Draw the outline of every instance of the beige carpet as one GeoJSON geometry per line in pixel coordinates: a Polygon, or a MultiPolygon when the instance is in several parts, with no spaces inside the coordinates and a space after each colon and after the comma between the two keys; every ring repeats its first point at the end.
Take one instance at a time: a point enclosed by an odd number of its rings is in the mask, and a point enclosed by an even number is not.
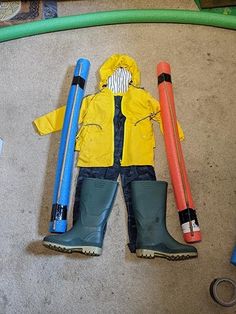
{"type": "MultiPolygon", "coordinates": [[[[236,43],[236,31],[200,26],[164,24],[135,24],[98,27],[53,33],[16,40],[0,44],[0,136],[4,141],[3,151],[0,157],[0,202],[1,206],[0,237],[0,314],[71,313],[176,314],[236,313],[236,308],[223,308],[212,301],[209,295],[209,285],[214,278],[223,276],[235,279],[235,268],[229,263],[231,252],[236,240],[236,218],[235,203],[236,199],[235,136],[236,63],[235,59],[236,43]],[[186,135],[183,149],[193,196],[195,201],[203,237],[202,243],[197,244],[199,259],[172,263],[162,259],[149,260],[137,258],[127,250],[126,210],[120,189],[108,224],[102,257],[86,257],[78,254],[66,255],[51,251],[42,246],[41,240],[47,232],[50,214],[55,171],[60,134],[42,137],[36,134],[31,123],[33,119],[66,103],[74,65],[78,58],[85,57],[92,62],[86,93],[93,93],[97,88],[97,70],[104,60],[114,53],[127,53],[136,60],[141,70],[143,86],[157,97],[155,68],[158,61],[165,60],[171,64],[177,114],[186,135]]],[[[60,1],[58,5],[59,16],[102,10],[133,8],[169,8],[196,9],[194,1],[121,1],[119,5],[114,1],[60,1]]],[[[163,141],[159,128],[155,125],[157,146],[155,168],[158,179],[170,181],[163,141]]],[[[176,239],[183,241],[172,190],[169,184],[167,222],[169,230],[176,239]]]]}

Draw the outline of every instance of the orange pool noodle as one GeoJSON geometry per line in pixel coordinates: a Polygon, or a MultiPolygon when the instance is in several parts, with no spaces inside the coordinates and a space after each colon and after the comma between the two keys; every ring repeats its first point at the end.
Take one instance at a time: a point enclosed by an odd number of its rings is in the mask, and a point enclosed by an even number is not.
{"type": "Polygon", "coordinates": [[[201,235],[194,204],[190,188],[181,145],[179,137],[173,91],[172,86],[170,65],[165,62],[160,62],[157,66],[158,85],[161,114],[167,159],[176,203],[184,238],[185,241],[190,243],[201,241],[201,235]]]}

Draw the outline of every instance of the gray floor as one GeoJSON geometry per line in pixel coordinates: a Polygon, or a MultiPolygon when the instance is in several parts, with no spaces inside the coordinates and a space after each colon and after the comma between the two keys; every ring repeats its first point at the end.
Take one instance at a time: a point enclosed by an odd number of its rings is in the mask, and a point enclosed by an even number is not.
{"type": "MultiPolygon", "coordinates": [[[[208,290],[210,282],[215,278],[224,276],[235,279],[235,270],[229,261],[236,237],[235,225],[236,219],[235,203],[236,199],[235,137],[236,91],[235,85],[236,75],[235,67],[236,31],[201,26],[162,24],[137,24],[109,26],[60,32],[26,38],[0,44],[0,135],[4,140],[4,148],[0,160],[0,202],[1,206],[0,239],[0,314],[27,313],[141,313],[179,313],[236,313],[236,308],[222,308],[211,300],[208,290]],[[54,178],[60,134],[41,137],[34,132],[31,122],[37,117],[66,103],[74,64],[78,57],[87,57],[92,63],[86,93],[93,93],[97,88],[97,70],[104,60],[114,53],[127,53],[137,61],[142,74],[142,85],[157,97],[155,67],[162,59],[171,63],[177,114],[186,135],[183,150],[203,236],[203,242],[196,245],[199,251],[198,259],[174,263],[161,259],[149,260],[137,258],[127,250],[126,210],[120,189],[108,225],[102,257],[86,257],[78,254],[66,255],[48,250],[41,245],[41,240],[46,233],[50,214],[54,178]]],[[[196,9],[193,1],[139,1],[124,1],[119,5],[114,1],[89,1],[59,2],[60,16],[99,10],[108,10],[118,8],[175,8],[196,9]]],[[[156,172],[159,179],[170,181],[162,136],[157,125],[155,127],[157,143],[156,154],[156,172]]],[[[176,239],[183,241],[171,187],[169,184],[167,221],[169,230],[176,239]]]]}

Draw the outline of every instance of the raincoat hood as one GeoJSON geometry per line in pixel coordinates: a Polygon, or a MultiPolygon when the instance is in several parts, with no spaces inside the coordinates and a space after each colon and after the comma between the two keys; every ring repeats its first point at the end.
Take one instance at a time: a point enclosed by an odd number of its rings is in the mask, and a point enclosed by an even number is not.
{"type": "Polygon", "coordinates": [[[110,76],[119,68],[123,68],[127,70],[131,73],[132,77],[132,84],[138,87],[140,87],[140,72],[136,63],[129,55],[114,54],[104,62],[99,71],[100,78],[100,82],[99,87],[102,88],[107,85],[107,81],[110,76]]]}

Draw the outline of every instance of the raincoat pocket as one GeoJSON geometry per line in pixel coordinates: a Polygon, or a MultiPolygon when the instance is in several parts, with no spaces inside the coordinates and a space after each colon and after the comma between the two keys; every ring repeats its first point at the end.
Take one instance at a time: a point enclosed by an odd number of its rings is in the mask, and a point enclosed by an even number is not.
{"type": "Polygon", "coordinates": [[[150,139],[153,135],[153,127],[151,122],[149,121],[151,120],[143,120],[136,124],[137,129],[138,128],[141,138],[145,140],[146,138],[147,140],[150,139]]]}
{"type": "Polygon", "coordinates": [[[101,136],[102,126],[101,128],[100,124],[94,123],[85,123],[87,124],[83,124],[80,129],[76,138],[76,150],[80,151],[83,148],[87,154],[90,150],[101,136]]]}
{"type": "Polygon", "coordinates": [[[151,119],[145,119],[135,124],[135,126],[138,130],[141,141],[143,141],[151,143],[153,144],[151,144],[153,148],[155,147],[155,143],[153,127],[152,122],[149,120],[151,119]]]}

